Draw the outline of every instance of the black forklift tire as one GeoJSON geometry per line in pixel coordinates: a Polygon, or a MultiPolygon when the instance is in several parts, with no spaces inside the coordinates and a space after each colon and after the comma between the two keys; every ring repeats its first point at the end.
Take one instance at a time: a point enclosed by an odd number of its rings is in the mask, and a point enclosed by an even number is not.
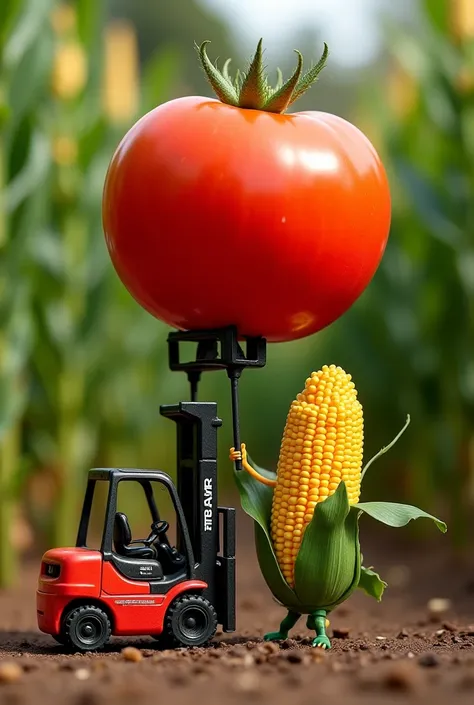
{"type": "Polygon", "coordinates": [[[101,649],[106,644],[110,637],[111,633],[111,625],[110,620],[106,612],[100,608],[94,605],[84,605],[73,609],[66,615],[60,635],[67,645],[78,651],[95,651],[101,649]]]}
{"type": "Polygon", "coordinates": [[[153,634],[149,635],[154,641],[157,648],[164,650],[170,649],[174,648],[175,644],[174,640],[169,638],[170,637],[163,632],[159,635],[153,634]]]}
{"type": "Polygon", "coordinates": [[[59,644],[66,647],[70,645],[68,639],[65,635],[61,634],[57,634],[59,635],[51,635],[54,640],[59,644]]]}
{"type": "Polygon", "coordinates": [[[186,594],[175,599],[168,609],[165,620],[161,642],[175,646],[182,646],[194,647],[206,645],[214,637],[217,627],[217,615],[214,607],[208,600],[199,595],[186,594]]]}

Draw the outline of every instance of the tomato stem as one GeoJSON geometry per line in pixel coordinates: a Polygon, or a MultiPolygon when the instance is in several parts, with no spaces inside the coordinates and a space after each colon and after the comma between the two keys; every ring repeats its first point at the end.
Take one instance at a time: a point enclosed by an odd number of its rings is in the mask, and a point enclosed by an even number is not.
{"type": "Polygon", "coordinates": [[[241,108],[266,111],[272,113],[283,113],[317,81],[320,73],[326,64],[329,53],[328,47],[325,42],[322,56],[316,65],[303,74],[303,58],[300,52],[296,50],[298,61],[297,66],[292,76],[284,83],[281,71],[277,69],[278,79],[275,88],[271,87],[268,81],[263,63],[263,40],[260,39],[254,56],[245,74],[237,70],[233,81],[229,72],[230,58],[225,62],[221,72],[208,57],[206,48],[210,40],[204,41],[198,48],[201,64],[212,87],[218,98],[224,103],[241,108]]]}

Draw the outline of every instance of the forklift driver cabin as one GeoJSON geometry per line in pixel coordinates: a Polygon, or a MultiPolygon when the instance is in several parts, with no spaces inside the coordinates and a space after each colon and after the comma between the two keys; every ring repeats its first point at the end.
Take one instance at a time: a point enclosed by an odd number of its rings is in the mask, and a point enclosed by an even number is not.
{"type": "Polygon", "coordinates": [[[124,469],[96,469],[90,470],[75,548],[50,549],[43,557],[37,593],[38,627],[64,645],[80,650],[93,650],[103,647],[111,634],[125,636],[149,634],[167,645],[197,646],[207,642],[214,634],[219,623],[226,632],[235,631],[235,509],[218,506],[217,447],[217,431],[223,422],[218,418],[216,402],[196,402],[198,382],[203,371],[226,369],[231,383],[234,443],[239,448],[238,383],[242,370],[247,367],[264,367],[266,359],[264,338],[248,339],[246,354],[242,350],[234,327],[210,331],[170,333],[168,340],[170,369],[185,371],[190,382],[192,401],[160,406],[160,414],[176,422],[177,440],[177,484],[166,473],[158,470],[124,469]],[[127,517],[117,511],[118,483],[136,482],[143,488],[150,513],[151,533],[147,539],[132,539],[127,517]],[[100,551],[87,548],[87,537],[94,493],[98,482],[108,482],[108,493],[100,551]],[[157,484],[167,491],[176,515],[176,547],[171,547],[166,533],[169,525],[161,519],[153,490],[157,484]],[[189,362],[180,361],[180,346],[182,342],[198,343],[195,359],[189,362]]]}

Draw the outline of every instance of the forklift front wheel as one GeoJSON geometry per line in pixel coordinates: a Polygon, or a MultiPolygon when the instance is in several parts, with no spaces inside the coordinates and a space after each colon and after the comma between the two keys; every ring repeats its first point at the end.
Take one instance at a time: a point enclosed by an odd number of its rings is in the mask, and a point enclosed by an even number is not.
{"type": "Polygon", "coordinates": [[[165,618],[164,630],[162,637],[166,643],[172,643],[177,646],[202,646],[211,640],[215,634],[217,627],[217,614],[212,604],[200,595],[191,595],[187,594],[176,598],[169,608],[165,618]]]}
{"type": "Polygon", "coordinates": [[[68,646],[68,640],[66,636],[61,634],[57,634],[59,635],[52,635],[53,639],[59,644],[63,646],[68,646]]]}
{"type": "Polygon", "coordinates": [[[68,645],[79,651],[94,651],[100,649],[106,644],[110,637],[111,633],[111,625],[108,615],[101,609],[94,605],[84,605],[71,610],[67,615],[66,614],[60,636],[68,645]]]}

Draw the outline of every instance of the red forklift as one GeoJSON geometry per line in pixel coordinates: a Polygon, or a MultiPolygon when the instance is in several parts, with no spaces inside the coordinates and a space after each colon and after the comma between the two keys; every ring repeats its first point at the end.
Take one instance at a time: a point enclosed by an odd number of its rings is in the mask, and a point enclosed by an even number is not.
{"type": "Polygon", "coordinates": [[[217,414],[217,403],[197,401],[198,384],[204,371],[226,370],[231,383],[234,446],[240,447],[238,400],[238,382],[244,368],[263,367],[266,362],[266,340],[260,337],[246,339],[246,351],[241,348],[236,328],[232,326],[218,330],[174,332],[168,336],[169,367],[173,371],[186,371],[191,387],[191,400],[160,407],[160,413],[177,424],[177,484],[162,470],[110,468],[90,470],[75,547],[50,549],[42,558],[37,594],[37,615],[39,630],[49,634],[65,647],[79,651],[94,651],[104,647],[111,635],[124,636],[150,635],[159,641],[163,648],[201,646],[213,639],[218,625],[226,632],[235,632],[235,509],[217,506],[217,430],[223,424],[217,414]],[[133,538],[127,516],[117,510],[117,495],[122,483],[134,483],[143,490],[150,517],[150,534],[145,538],[133,538]],[[100,486],[106,486],[107,499],[100,549],[88,548],[88,536],[93,500],[100,486]],[[161,517],[156,499],[159,489],[168,493],[175,514],[176,536],[175,546],[169,537],[169,523],[161,517]],[[183,344],[197,343],[197,350],[189,361],[182,360],[183,344]]]}

